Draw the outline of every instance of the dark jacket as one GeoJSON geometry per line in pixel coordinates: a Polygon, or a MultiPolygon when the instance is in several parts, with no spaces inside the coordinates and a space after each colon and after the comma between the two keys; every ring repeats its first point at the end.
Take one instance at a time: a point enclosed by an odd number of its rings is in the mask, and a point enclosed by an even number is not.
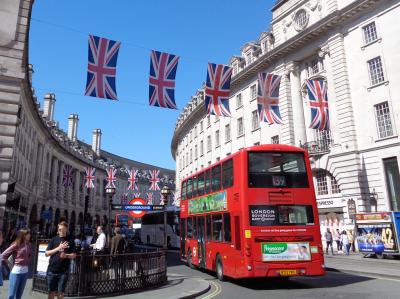
{"type": "Polygon", "coordinates": [[[124,253],[125,249],[125,240],[121,234],[116,234],[111,240],[111,249],[110,253],[113,254],[117,254],[124,253]]]}

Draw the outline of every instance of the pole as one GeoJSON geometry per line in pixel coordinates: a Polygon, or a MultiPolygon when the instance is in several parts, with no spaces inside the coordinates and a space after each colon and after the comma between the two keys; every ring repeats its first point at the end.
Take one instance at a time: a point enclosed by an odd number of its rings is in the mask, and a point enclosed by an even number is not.
{"type": "Polygon", "coordinates": [[[110,246],[111,236],[111,215],[112,199],[112,195],[110,195],[109,202],[109,213],[108,217],[109,215],[108,224],[108,243],[110,246]]]}
{"type": "Polygon", "coordinates": [[[163,210],[164,214],[164,244],[163,249],[167,250],[168,245],[167,244],[167,213],[166,200],[164,200],[164,212],[163,210]]]}

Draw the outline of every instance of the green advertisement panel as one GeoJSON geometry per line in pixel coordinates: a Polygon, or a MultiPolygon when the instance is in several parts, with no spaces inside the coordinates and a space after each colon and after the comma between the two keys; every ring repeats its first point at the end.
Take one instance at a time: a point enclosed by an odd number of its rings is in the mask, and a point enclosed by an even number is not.
{"type": "Polygon", "coordinates": [[[305,242],[279,242],[275,243],[261,243],[262,257],[262,261],[294,261],[307,260],[311,260],[311,255],[309,243],[305,242]]]}
{"type": "Polygon", "coordinates": [[[217,193],[198,198],[193,200],[189,201],[189,214],[196,214],[210,212],[223,211],[227,210],[227,198],[226,191],[218,193],[217,193]]]}

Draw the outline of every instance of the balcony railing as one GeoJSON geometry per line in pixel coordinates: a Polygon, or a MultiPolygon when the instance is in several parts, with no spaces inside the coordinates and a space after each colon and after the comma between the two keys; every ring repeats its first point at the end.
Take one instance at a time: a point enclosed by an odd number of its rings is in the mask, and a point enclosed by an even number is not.
{"type": "Polygon", "coordinates": [[[330,152],[330,148],[333,142],[329,139],[325,140],[313,141],[307,142],[301,145],[301,148],[307,150],[311,157],[312,156],[321,155],[326,154],[330,152]]]}

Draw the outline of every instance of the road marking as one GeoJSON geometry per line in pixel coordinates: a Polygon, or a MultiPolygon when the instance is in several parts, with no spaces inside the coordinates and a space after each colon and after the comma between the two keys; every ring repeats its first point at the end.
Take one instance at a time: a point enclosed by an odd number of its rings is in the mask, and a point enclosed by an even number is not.
{"type": "Polygon", "coordinates": [[[211,281],[208,282],[211,284],[215,287],[215,290],[211,293],[202,298],[203,299],[208,299],[213,298],[220,294],[222,291],[221,287],[218,283],[211,281]]]}

